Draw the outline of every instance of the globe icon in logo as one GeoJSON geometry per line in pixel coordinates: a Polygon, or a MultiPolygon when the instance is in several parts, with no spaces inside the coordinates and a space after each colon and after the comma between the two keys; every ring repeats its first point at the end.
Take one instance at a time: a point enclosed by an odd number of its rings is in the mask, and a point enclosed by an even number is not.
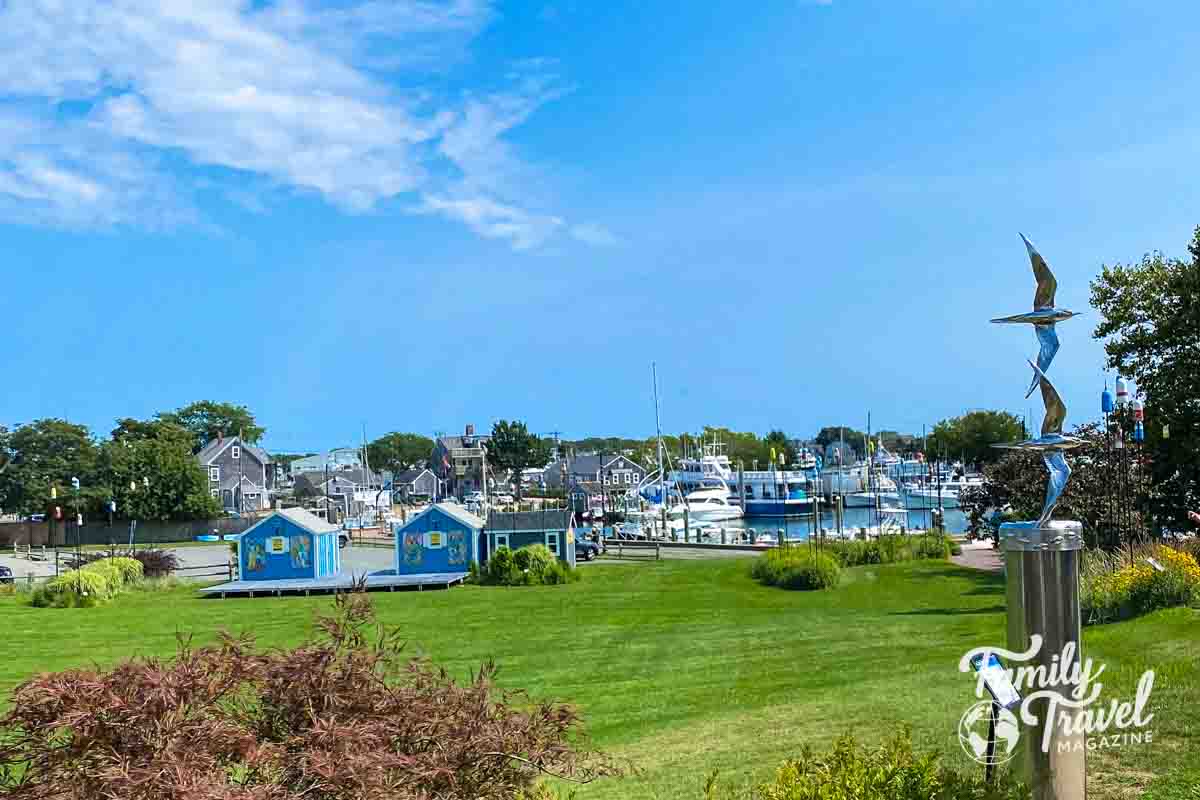
{"type": "MultiPolygon", "coordinates": [[[[987,750],[989,715],[993,703],[989,700],[983,700],[970,707],[960,720],[958,728],[958,736],[960,744],[968,756],[979,763],[988,764],[987,750]]],[[[999,708],[996,717],[995,735],[997,740],[991,763],[996,764],[1005,763],[1014,757],[1019,736],[1019,725],[1016,717],[1009,709],[999,708]]]]}

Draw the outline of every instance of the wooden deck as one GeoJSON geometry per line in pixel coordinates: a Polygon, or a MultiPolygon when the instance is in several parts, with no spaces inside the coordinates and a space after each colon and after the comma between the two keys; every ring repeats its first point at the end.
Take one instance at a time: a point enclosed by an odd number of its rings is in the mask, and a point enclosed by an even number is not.
{"type": "Polygon", "coordinates": [[[344,574],[318,579],[293,579],[248,581],[240,580],[203,588],[198,590],[202,595],[224,597],[232,595],[260,596],[290,594],[332,593],[351,590],[357,582],[364,578],[367,590],[379,590],[414,589],[419,591],[426,588],[447,589],[462,582],[466,578],[466,573],[428,573],[409,575],[398,575],[392,570],[364,574],[344,574]]]}

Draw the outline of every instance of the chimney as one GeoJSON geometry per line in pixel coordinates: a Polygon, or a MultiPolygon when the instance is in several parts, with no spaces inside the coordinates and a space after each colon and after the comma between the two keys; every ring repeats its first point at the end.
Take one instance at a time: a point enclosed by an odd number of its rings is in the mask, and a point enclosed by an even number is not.
{"type": "Polygon", "coordinates": [[[465,427],[465,435],[469,437],[474,436],[475,432],[473,424],[467,424],[465,427]]]}

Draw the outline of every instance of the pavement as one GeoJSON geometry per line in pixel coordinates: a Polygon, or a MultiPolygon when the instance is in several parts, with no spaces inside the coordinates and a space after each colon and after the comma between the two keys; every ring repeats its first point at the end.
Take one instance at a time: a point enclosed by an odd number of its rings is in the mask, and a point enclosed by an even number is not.
{"type": "Polygon", "coordinates": [[[993,548],[991,540],[983,540],[971,542],[962,542],[962,555],[951,556],[951,561],[957,565],[986,571],[999,572],[1003,570],[1003,560],[1000,551],[993,548]]]}
{"type": "MultiPolygon", "coordinates": [[[[210,545],[161,548],[175,553],[182,571],[177,576],[210,582],[219,580],[223,577],[219,573],[228,564],[230,553],[227,542],[210,545]]],[[[389,569],[394,566],[394,552],[391,548],[373,547],[358,547],[349,544],[342,552],[343,571],[349,571],[357,574],[389,569]]],[[[24,557],[14,557],[10,551],[0,554],[0,566],[9,566],[16,580],[24,580],[32,573],[35,579],[55,576],[54,550],[46,550],[47,561],[31,560],[24,557]]],[[[64,549],[62,553],[65,558],[68,551],[64,549]]]]}

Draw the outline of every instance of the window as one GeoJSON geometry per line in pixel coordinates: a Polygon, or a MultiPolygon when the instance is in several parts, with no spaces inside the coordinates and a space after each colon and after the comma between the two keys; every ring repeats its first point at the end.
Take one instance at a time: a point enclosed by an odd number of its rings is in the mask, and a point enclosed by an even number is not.
{"type": "Polygon", "coordinates": [[[627,484],[631,483],[631,475],[629,472],[625,472],[623,478],[624,476],[624,483],[627,484]]]}
{"type": "Polygon", "coordinates": [[[219,467],[210,467],[209,473],[210,481],[215,482],[219,482],[220,478],[220,471],[219,467]]]}
{"type": "Polygon", "coordinates": [[[559,533],[557,532],[545,533],[545,543],[548,549],[557,556],[559,556],[559,533]]]}
{"type": "Polygon", "coordinates": [[[640,482],[641,478],[640,474],[636,472],[632,473],[632,481],[635,482],[640,482]]]}
{"type": "Polygon", "coordinates": [[[236,460],[240,459],[240,447],[236,445],[231,448],[231,455],[232,459],[236,460]]]}
{"type": "Polygon", "coordinates": [[[217,489],[213,489],[209,492],[213,498],[219,498],[221,492],[217,489]]]}
{"type": "Polygon", "coordinates": [[[445,538],[443,532],[435,530],[426,533],[425,538],[425,547],[428,549],[440,549],[444,547],[445,543],[445,538]]]}
{"type": "Polygon", "coordinates": [[[497,548],[502,547],[509,547],[509,534],[495,534],[495,545],[497,548]]]}

